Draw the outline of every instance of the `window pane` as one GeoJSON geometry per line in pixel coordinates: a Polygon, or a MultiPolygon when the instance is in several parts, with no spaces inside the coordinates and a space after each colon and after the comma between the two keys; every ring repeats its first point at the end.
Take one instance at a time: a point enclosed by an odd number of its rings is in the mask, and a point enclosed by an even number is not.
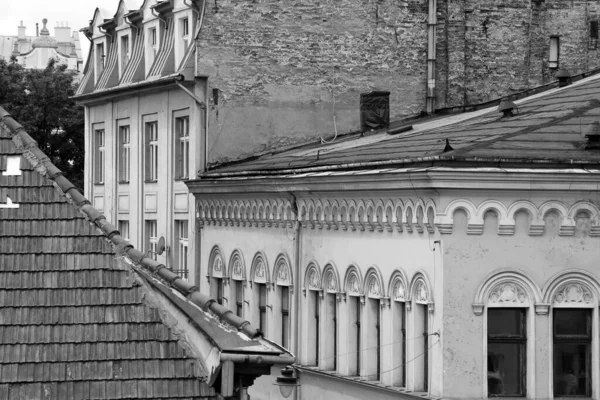
{"type": "Polygon", "coordinates": [[[488,392],[491,396],[493,394],[500,395],[511,395],[520,396],[524,394],[523,386],[524,368],[524,345],[520,343],[488,343],[488,392]]]}
{"type": "Polygon", "coordinates": [[[524,322],[524,310],[520,309],[513,309],[491,308],[488,311],[488,335],[493,336],[501,335],[521,337],[525,335],[524,322]]]}
{"type": "Polygon", "coordinates": [[[554,331],[555,335],[577,335],[590,336],[590,311],[586,309],[553,309],[554,319],[554,331]]]}
{"type": "Polygon", "coordinates": [[[282,291],[282,310],[289,310],[289,288],[285,286],[283,286],[281,287],[282,291]]]}
{"type": "Polygon", "coordinates": [[[554,346],[554,396],[568,396],[573,395],[590,396],[590,389],[591,385],[590,374],[590,344],[574,344],[558,342],[554,346]]]}
{"type": "Polygon", "coordinates": [[[266,286],[263,284],[259,284],[259,306],[261,307],[265,307],[266,305],[266,286]]]}

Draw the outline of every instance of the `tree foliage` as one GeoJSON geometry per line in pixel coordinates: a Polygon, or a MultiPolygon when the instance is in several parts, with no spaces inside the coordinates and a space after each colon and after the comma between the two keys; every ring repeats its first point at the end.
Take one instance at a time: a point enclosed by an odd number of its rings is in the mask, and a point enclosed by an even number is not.
{"type": "Polygon", "coordinates": [[[83,107],[77,105],[71,98],[75,93],[77,86],[74,82],[75,73],[66,69],[66,65],[57,63],[55,59],[50,59],[45,69],[26,69],[13,57],[9,62],[0,58],[0,105],[12,115],[38,143],[40,148],[74,185],[83,189],[84,150],[84,118],[83,107]]]}

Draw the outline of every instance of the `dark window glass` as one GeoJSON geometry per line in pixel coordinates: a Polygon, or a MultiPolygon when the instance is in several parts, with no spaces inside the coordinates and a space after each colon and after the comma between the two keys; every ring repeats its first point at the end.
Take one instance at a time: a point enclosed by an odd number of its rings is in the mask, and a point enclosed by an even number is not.
{"type": "Polygon", "coordinates": [[[259,329],[264,333],[266,330],[266,284],[257,284],[259,291],[259,329]]]}
{"type": "Polygon", "coordinates": [[[591,309],[553,309],[554,352],[554,397],[591,396],[591,309]]]}
{"type": "Polygon", "coordinates": [[[525,318],[525,309],[499,309],[489,308],[488,313],[488,396],[525,396],[525,345],[526,341],[525,318]]]}
{"type": "Polygon", "coordinates": [[[243,316],[243,286],[242,282],[238,281],[234,281],[235,286],[236,300],[236,314],[239,318],[243,316]]]}
{"type": "Polygon", "coordinates": [[[223,286],[222,279],[216,279],[215,281],[217,288],[217,300],[218,304],[223,304],[223,286]]]}
{"type": "Polygon", "coordinates": [[[289,288],[286,286],[281,286],[281,295],[282,307],[281,311],[282,315],[282,341],[281,343],[283,347],[288,348],[289,344],[288,342],[289,340],[289,288]]]}

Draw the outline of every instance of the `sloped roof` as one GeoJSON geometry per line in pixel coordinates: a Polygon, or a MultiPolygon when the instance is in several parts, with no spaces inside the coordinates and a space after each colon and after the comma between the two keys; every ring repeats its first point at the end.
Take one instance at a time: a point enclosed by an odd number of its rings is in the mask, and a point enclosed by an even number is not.
{"type": "Polygon", "coordinates": [[[160,264],[147,258],[126,242],[104,216],[97,212],[35,145],[35,141],[0,107],[0,170],[6,170],[8,156],[21,155],[21,176],[0,176],[0,204],[5,204],[8,197],[17,208],[0,208],[0,398],[88,399],[152,399],[156,398],[189,399],[215,394],[207,384],[214,376],[221,352],[259,353],[273,356],[272,362],[290,363],[294,361],[285,350],[261,338],[258,331],[160,264]],[[196,336],[183,332],[190,318],[196,325],[196,336]],[[212,340],[189,340],[205,335],[212,340]],[[206,354],[213,354],[213,360],[207,360],[206,354]]]}
{"type": "Polygon", "coordinates": [[[501,162],[523,164],[553,164],[574,163],[595,164],[600,163],[600,150],[585,150],[586,141],[579,133],[589,124],[600,119],[600,77],[596,75],[564,88],[555,89],[518,101],[518,110],[513,117],[505,117],[494,107],[479,111],[433,120],[420,124],[415,121],[413,129],[398,135],[390,135],[383,131],[364,137],[352,136],[326,144],[314,144],[274,154],[269,154],[234,164],[219,167],[202,175],[207,178],[225,176],[292,173],[392,166],[422,162],[501,162]],[[444,152],[447,138],[453,150],[444,152]]]}

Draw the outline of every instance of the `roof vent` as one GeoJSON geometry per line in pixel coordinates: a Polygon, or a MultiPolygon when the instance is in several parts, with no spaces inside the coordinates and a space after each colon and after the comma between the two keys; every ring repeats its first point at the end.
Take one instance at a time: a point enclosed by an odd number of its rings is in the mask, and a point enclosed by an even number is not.
{"type": "Polygon", "coordinates": [[[558,80],[559,82],[559,87],[564,87],[569,85],[572,83],[571,79],[571,75],[568,70],[564,69],[566,68],[562,68],[557,71],[557,72],[555,76],[558,80]]]}
{"type": "Polygon", "coordinates": [[[596,121],[586,127],[581,133],[582,137],[587,140],[585,145],[585,149],[600,149],[600,122],[596,121]]]}
{"type": "Polygon", "coordinates": [[[514,102],[510,100],[506,99],[502,99],[498,107],[498,111],[502,112],[504,117],[509,117],[514,115],[512,110],[517,108],[514,102]]]}
{"type": "Polygon", "coordinates": [[[444,151],[443,149],[443,153],[449,152],[454,150],[452,146],[451,146],[448,138],[446,138],[445,141],[446,141],[444,151]]]}

